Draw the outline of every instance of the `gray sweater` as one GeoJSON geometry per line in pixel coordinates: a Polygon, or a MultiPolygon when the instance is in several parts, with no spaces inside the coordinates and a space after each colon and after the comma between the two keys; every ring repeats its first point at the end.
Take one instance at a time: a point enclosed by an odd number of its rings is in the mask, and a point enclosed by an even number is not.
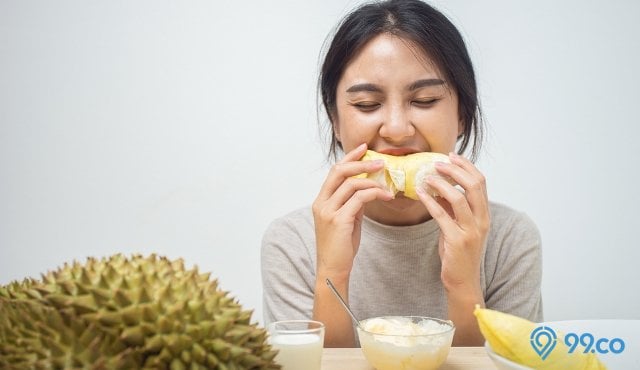
{"type": "MultiPolygon", "coordinates": [[[[356,316],[362,319],[378,316],[397,315],[412,315],[447,318],[447,300],[440,277],[441,263],[438,252],[439,225],[433,220],[413,226],[390,226],[381,224],[365,217],[362,226],[361,243],[353,265],[349,289],[349,303],[356,316]]],[[[541,278],[541,240],[536,226],[526,215],[496,203],[490,203],[491,226],[481,266],[480,281],[487,307],[538,322],[542,321],[541,278]]],[[[293,319],[310,319],[312,315],[315,281],[316,253],[314,225],[311,207],[305,207],[273,221],[264,234],[261,254],[264,318],[265,324],[278,320],[293,319]]]]}

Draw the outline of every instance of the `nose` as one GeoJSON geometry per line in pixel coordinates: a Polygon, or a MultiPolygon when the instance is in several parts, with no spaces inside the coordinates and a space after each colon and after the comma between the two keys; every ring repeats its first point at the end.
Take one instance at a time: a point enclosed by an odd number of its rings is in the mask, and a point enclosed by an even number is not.
{"type": "Polygon", "coordinates": [[[395,104],[393,105],[387,105],[387,108],[383,117],[383,121],[379,130],[379,135],[391,143],[400,143],[414,136],[416,132],[415,127],[411,121],[408,109],[400,104],[395,104]]]}

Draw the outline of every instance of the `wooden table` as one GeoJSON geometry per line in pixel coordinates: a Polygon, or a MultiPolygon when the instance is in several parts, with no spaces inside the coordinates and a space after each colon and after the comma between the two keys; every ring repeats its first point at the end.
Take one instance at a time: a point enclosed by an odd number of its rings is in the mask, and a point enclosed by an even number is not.
{"type": "MultiPolygon", "coordinates": [[[[497,369],[483,347],[452,347],[446,361],[439,370],[465,370],[469,369],[480,370],[493,370],[497,369]]],[[[326,348],[323,350],[322,365],[322,370],[374,370],[374,368],[367,363],[360,348],[326,348]]]]}

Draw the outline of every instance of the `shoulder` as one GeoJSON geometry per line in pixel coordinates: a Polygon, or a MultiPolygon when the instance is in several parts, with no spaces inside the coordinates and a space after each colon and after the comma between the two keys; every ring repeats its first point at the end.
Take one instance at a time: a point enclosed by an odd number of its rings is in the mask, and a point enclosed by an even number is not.
{"type": "Polygon", "coordinates": [[[541,236],[537,226],[531,218],[525,213],[514,209],[502,204],[490,202],[491,224],[485,255],[485,261],[489,266],[492,264],[511,264],[521,259],[525,259],[535,264],[540,263],[542,251],[542,245],[541,236]]]}
{"type": "Polygon", "coordinates": [[[264,238],[271,237],[277,237],[280,235],[285,234],[298,233],[307,234],[314,231],[314,224],[310,205],[300,208],[274,219],[268,226],[264,234],[264,238]]]}
{"type": "Polygon", "coordinates": [[[535,223],[525,212],[519,211],[500,203],[494,202],[490,202],[491,228],[491,234],[495,237],[517,234],[522,235],[527,235],[539,239],[540,235],[539,231],[535,223]]]}
{"type": "Polygon", "coordinates": [[[486,246],[484,261],[485,298],[487,307],[535,321],[542,321],[542,301],[540,288],[542,276],[542,248],[540,234],[537,227],[533,221],[527,214],[498,203],[490,203],[491,218],[491,228],[486,246]]]}
{"type": "Polygon", "coordinates": [[[262,243],[262,254],[263,258],[269,255],[289,255],[294,254],[313,255],[311,252],[315,245],[315,234],[313,218],[310,205],[293,211],[275,219],[270,223],[263,234],[262,243]]]}

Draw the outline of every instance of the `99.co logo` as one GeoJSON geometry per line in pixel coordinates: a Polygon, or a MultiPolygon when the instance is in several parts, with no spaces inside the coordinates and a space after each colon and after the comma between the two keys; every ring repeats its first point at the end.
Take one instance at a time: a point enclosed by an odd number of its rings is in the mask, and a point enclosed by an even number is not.
{"type": "MultiPolygon", "coordinates": [[[[574,353],[580,344],[583,348],[582,353],[617,354],[622,353],[625,348],[625,343],[623,339],[619,338],[596,338],[592,333],[584,333],[580,335],[573,333],[567,333],[564,337],[564,344],[569,348],[567,353],[574,353]]],[[[530,339],[530,343],[532,347],[542,360],[545,360],[554,349],[558,340],[556,332],[551,328],[547,326],[541,326],[536,328],[531,332],[530,339]]]]}
{"type": "Polygon", "coordinates": [[[596,339],[591,333],[584,333],[579,336],[575,333],[568,333],[564,339],[565,344],[569,347],[568,353],[573,353],[579,344],[585,347],[582,353],[595,353],[604,354],[609,353],[618,354],[624,351],[625,347],[625,342],[620,338],[606,339],[608,338],[600,338],[596,339]]]}

